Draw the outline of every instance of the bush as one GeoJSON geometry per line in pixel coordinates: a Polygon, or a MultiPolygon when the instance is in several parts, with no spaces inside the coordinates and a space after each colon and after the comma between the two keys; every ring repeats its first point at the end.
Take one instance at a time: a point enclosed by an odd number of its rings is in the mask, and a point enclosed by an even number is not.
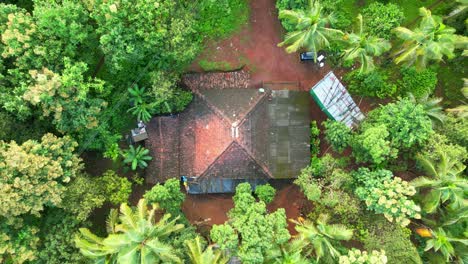
{"type": "Polygon", "coordinates": [[[398,150],[392,147],[391,142],[387,128],[384,124],[373,126],[369,126],[365,127],[363,131],[355,136],[352,142],[352,154],[355,158],[357,162],[371,162],[372,164],[379,165],[384,164],[388,161],[396,158],[398,154],[398,150]]]}
{"type": "MultiPolygon", "coordinates": [[[[277,0],[276,3],[276,8],[278,9],[278,13],[282,10],[306,10],[309,5],[309,1],[307,0],[277,0]]],[[[291,24],[285,19],[281,19],[281,23],[284,28],[288,32],[294,31],[295,27],[291,24]]]]}
{"type": "Polygon", "coordinates": [[[247,0],[203,0],[199,2],[199,15],[197,27],[197,31],[202,35],[211,38],[222,38],[227,36],[236,30],[240,28],[240,26],[247,22],[249,15],[249,8],[247,0]]]}
{"type": "Polygon", "coordinates": [[[457,144],[461,146],[468,146],[468,118],[458,117],[452,114],[448,114],[446,119],[444,122],[443,126],[437,128],[440,133],[445,135],[452,143],[457,144]]]}
{"type": "Polygon", "coordinates": [[[104,188],[103,192],[107,198],[112,204],[117,205],[128,202],[129,197],[132,191],[132,184],[127,178],[117,175],[113,170],[107,170],[99,180],[99,185],[104,188]]]}
{"type": "Polygon", "coordinates": [[[363,15],[365,26],[371,35],[374,35],[382,38],[389,39],[391,38],[391,30],[396,27],[398,27],[405,17],[403,12],[399,6],[391,3],[385,4],[378,2],[374,2],[367,7],[363,9],[362,15],[363,15]]]}
{"type": "Polygon", "coordinates": [[[341,153],[344,149],[348,147],[350,143],[352,135],[351,134],[351,129],[344,124],[343,123],[331,120],[326,120],[323,124],[325,128],[325,137],[326,141],[330,144],[333,149],[334,150],[341,153]]]}
{"type": "Polygon", "coordinates": [[[358,69],[348,73],[344,76],[344,80],[348,85],[348,89],[350,93],[358,95],[365,96],[383,98],[391,97],[395,95],[397,91],[397,86],[389,82],[389,77],[385,71],[379,70],[375,70],[368,73],[360,73],[358,69]]]}
{"type": "Polygon", "coordinates": [[[180,209],[182,204],[185,199],[185,194],[180,191],[180,183],[178,179],[174,178],[166,181],[163,185],[159,183],[152,188],[152,189],[148,191],[144,194],[144,198],[150,203],[158,203],[162,209],[174,216],[180,214],[180,209]]]}
{"type": "Polygon", "coordinates": [[[402,78],[398,83],[402,95],[406,95],[411,92],[416,98],[426,95],[432,94],[434,90],[437,83],[437,73],[430,69],[426,69],[419,71],[416,70],[415,67],[405,67],[400,70],[402,78]]]}
{"type": "Polygon", "coordinates": [[[344,30],[349,29],[353,21],[353,19],[352,15],[343,8],[344,2],[349,0],[321,0],[320,2],[323,8],[324,12],[328,14],[332,13],[333,14],[333,18],[331,22],[333,28],[344,30]]]}
{"type": "Polygon", "coordinates": [[[388,259],[388,263],[422,264],[422,262],[415,247],[412,243],[409,237],[411,233],[411,231],[396,224],[390,223],[381,217],[375,216],[370,216],[366,225],[369,231],[369,235],[362,241],[364,245],[364,249],[369,251],[376,250],[385,250],[388,259]]]}
{"type": "Polygon", "coordinates": [[[264,185],[256,186],[255,193],[260,200],[267,204],[273,201],[274,197],[275,197],[276,191],[274,187],[273,188],[270,184],[266,184],[264,185]]]}
{"type": "Polygon", "coordinates": [[[320,130],[317,125],[317,122],[315,121],[311,121],[310,126],[310,148],[312,157],[316,157],[320,152],[320,140],[319,136],[320,134],[320,130]]]}
{"type": "Polygon", "coordinates": [[[306,197],[309,201],[317,201],[320,199],[321,195],[321,187],[318,183],[306,169],[303,169],[300,174],[298,178],[294,181],[294,184],[298,185],[301,190],[306,197]]]}

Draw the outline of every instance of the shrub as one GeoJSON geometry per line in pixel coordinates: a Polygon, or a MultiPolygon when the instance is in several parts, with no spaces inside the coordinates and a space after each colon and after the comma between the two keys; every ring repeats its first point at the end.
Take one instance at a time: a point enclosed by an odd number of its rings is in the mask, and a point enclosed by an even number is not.
{"type": "Polygon", "coordinates": [[[453,114],[448,114],[444,122],[443,126],[437,128],[439,133],[443,134],[453,143],[457,144],[461,146],[468,146],[468,118],[464,117],[459,117],[453,114]]]}
{"type": "Polygon", "coordinates": [[[398,154],[398,150],[392,147],[389,138],[389,133],[386,126],[383,124],[376,126],[371,126],[364,129],[361,133],[356,135],[353,140],[352,145],[353,152],[352,153],[355,158],[357,162],[370,162],[376,165],[382,164],[389,160],[396,158],[398,154]]]}
{"type": "Polygon", "coordinates": [[[366,168],[360,168],[355,174],[360,186],[355,191],[357,196],[366,203],[368,209],[383,214],[388,221],[398,223],[403,226],[407,226],[410,222],[409,218],[421,219],[420,208],[409,198],[416,193],[415,188],[405,181],[398,177],[391,179],[393,175],[389,170],[379,170],[371,172],[366,168]]]}
{"type": "Polygon", "coordinates": [[[126,203],[132,191],[132,184],[127,178],[117,175],[113,170],[107,170],[100,179],[99,185],[104,188],[103,192],[110,202],[115,205],[118,205],[122,203],[126,203]]]}
{"type": "Polygon", "coordinates": [[[310,126],[310,148],[312,157],[313,157],[317,156],[320,152],[320,140],[319,136],[320,134],[320,130],[317,125],[317,122],[315,121],[311,121],[310,126]]]}
{"type": "Polygon", "coordinates": [[[388,263],[398,263],[419,264],[423,264],[416,249],[409,238],[411,231],[396,224],[390,223],[381,217],[373,216],[367,220],[367,225],[369,233],[367,237],[363,239],[364,249],[368,251],[377,250],[384,250],[388,259],[388,263]]]}
{"type": "Polygon", "coordinates": [[[366,251],[362,251],[358,249],[352,248],[354,249],[349,250],[347,254],[348,255],[340,256],[339,259],[339,264],[386,264],[387,262],[388,261],[384,250],[376,251],[378,250],[373,250],[370,254],[366,251]]]}
{"type": "Polygon", "coordinates": [[[298,178],[294,181],[294,184],[298,185],[303,193],[309,201],[317,201],[320,199],[321,195],[321,187],[318,183],[316,179],[313,178],[311,174],[307,173],[305,170],[301,170],[305,173],[301,173],[298,178]]]}
{"type": "Polygon", "coordinates": [[[158,203],[162,209],[169,213],[170,213],[174,216],[180,214],[180,209],[182,204],[185,199],[185,194],[180,191],[180,183],[178,179],[174,178],[166,181],[163,185],[159,183],[152,188],[152,189],[148,191],[144,194],[144,198],[150,203],[158,203]]]}
{"type": "Polygon", "coordinates": [[[275,197],[276,191],[274,187],[273,188],[270,184],[266,184],[264,185],[256,186],[255,193],[259,199],[267,204],[273,201],[274,197],[275,197]]]}
{"type": "Polygon", "coordinates": [[[390,3],[384,4],[378,2],[374,2],[367,7],[363,9],[362,13],[365,23],[365,27],[369,30],[370,34],[386,39],[390,39],[392,29],[399,26],[404,19],[404,13],[398,5],[390,3]]]}
{"type": "Polygon", "coordinates": [[[419,71],[416,70],[415,67],[405,67],[400,70],[402,78],[398,83],[400,87],[401,93],[402,95],[406,95],[411,92],[416,98],[426,95],[432,94],[434,90],[437,83],[437,73],[430,69],[426,69],[419,71]]]}
{"type": "Polygon", "coordinates": [[[329,14],[331,13],[333,14],[333,18],[331,22],[333,28],[344,30],[349,28],[353,21],[353,18],[351,14],[343,8],[344,3],[342,3],[348,0],[321,0],[320,2],[323,8],[324,12],[329,14]]]}
{"type": "Polygon", "coordinates": [[[349,144],[351,139],[351,129],[344,124],[340,122],[330,120],[326,120],[323,124],[325,128],[325,137],[326,141],[330,144],[333,149],[334,150],[341,153],[349,144]]]}
{"type": "Polygon", "coordinates": [[[383,98],[391,97],[395,95],[397,91],[397,86],[389,82],[387,73],[381,70],[375,70],[368,73],[359,73],[359,70],[355,70],[348,73],[344,76],[344,80],[348,85],[348,90],[352,93],[357,95],[374,97],[383,98]]]}
{"type": "MultiPolygon", "coordinates": [[[[278,12],[282,10],[306,10],[309,5],[309,1],[307,0],[277,0],[276,3],[276,7],[278,10],[278,12]]],[[[294,31],[294,25],[290,23],[285,19],[281,19],[281,23],[284,28],[288,32],[294,31]]]]}
{"type": "Polygon", "coordinates": [[[240,28],[240,26],[247,22],[249,15],[249,8],[247,0],[219,0],[215,1],[211,0],[203,0],[199,2],[199,17],[197,27],[197,31],[202,35],[212,38],[223,38],[240,28]]]}

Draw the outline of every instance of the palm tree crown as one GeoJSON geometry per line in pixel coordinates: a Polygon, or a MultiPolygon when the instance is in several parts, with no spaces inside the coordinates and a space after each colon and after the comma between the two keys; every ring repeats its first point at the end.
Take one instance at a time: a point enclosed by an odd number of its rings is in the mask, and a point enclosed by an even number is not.
{"type": "Polygon", "coordinates": [[[398,64],[402,63],[408,66],[415,65],[418,69],[425,68],[428,62],[432,60],[442,61],[444,56],[450,59],[454,57],[454,50],[456,46],[466,42],[463,37],[455,35],[455,29],[449,27],[442,23],[442,19],[440,17],[431,15],[430,11],[423,7],[421,7],[419,11],[422,18],[419,26],[413,30],[403,27],[398,27],[394,29],[394,31],[397,37],[403,40],[403,43],[399,51],[396,52],[395,62],[398,64]]]}
{"type": "Polygon", "coordinates": [[[147,161],[152,160],[152,158],[149,154],[149,150],[139,146],[136,148],[132,145],[130,145],[130,148],[124,152],[124,163],[132,165],[131,166],[132,170],[136,170],[137,168],[138,167],[143,169],[147,167],[148,166],[147,161]]]}
{"type": "Polygon", "coordinates": [[[444,150],[437,149],[436,151],[438,156],[439,156],[437,160],[432,159],[419,155],[416,157],[429,177],[419,177],[412,181],[412,185],[418,188],[429,188],[428,192],[424,194],[423,205],[423,209],[428,213],[432,213],[443,203],[448,202],[452,209],[457,209],[463,207],[464,201],[464,194],[468,187],[468,181],[464,178],[461,177],[461,173],[464,171],[465,167],[459,160],[456,160],[447,155],[444,150]]]}
{"type": "Polygon", "coordinates": [[[358,32],[354,32],[343,36],[343,39],[347,45],[347,48],[343,52],[342,57],[344,61],[354,61],[356,58],[359,59],[361,66],[360,71],[361,73],[370,71],[374,68],[373,57],[382,55],[382,54],[390,49],[391,45],[389,41],[375,36],[369,36],[364,30],[363,23],[363,19],[360,13],[357,18],[358,20],[358,32]]]}
{"type": "Polygon", "coordinates": [[[295,25],[295,31],[290,32],[286,35],[285,40],[277,45],[281,47],[287,45],[286,51],[289,53],[295,52],[302,48],[304,48],[315,53],[315,58],[318,51],[323,48],[330,46],[330,40],[342,35],[343,33],[339,30],[333,29],[328,27],[333,17],[332,15],[323,15],[319,1],[314,1],[310,0],[310,7],[307,11],[301,10],[296,11],[290,10],[281,10],[278,17],[286,19],[295,25]]]}
{"type": "Polygon", "coordinates": [[[353,234],[353,231],[340,224],[328,224],[328,216],[321,214],[317,220],[315,225],[306,219],[304,222],[292,221],[296,224],[295,228],[299,234],[299,240],[306,244],[305,248],[310,247],[315,253],[317,261],[324,256],[329,255],[333,258],[336,258],[340,256],[338,250],[334,247],[333,243],[337,241],[346,240],[344,241],[350,240],[353,234]]]}
{"type": "Polygon", "coordinates": [[[200,237],[198,235],[195,239],[186,241],[187,248],[189,249],[188,253],[190,260],[192,264],[225,264],[229,262],[229,258],[223,255],[223,254],[220,250],[214,251],[212,245],[208,246],[204,251],[203,249],[200,237]]]}
{"type": "Polygon", "coordinates": [[[439,104],[442,100],[442,98],[430,98],[428,93],[427,93],[419,98],[417,98],[411,93],[409,93],[408,96],[411,101],[416,104],[422,105],[427,115],[431,120],[434,127],[437,123],[443,124],[446,118],[446,116],[442,108],[439,104]]]}
{"type": "Polygon", "coordinates": [[[107,229],[110,234],[105,238],[98,237],[85,228],[80,229],[81,235],[75,238],[75,242],[82,254],[93,259],[95,263],[130,264],[171,263],[181,263],[180,258],[173,254],[174,249],[167,243],[167,239],[170,234],[180,231],[184,226],[181,224],[176,224],[178,217],[169,222],[170,214],[165,214],[159,221],[155,222],[155,213],[158,208],[156,205],[149,211],[145,200],[141,199],[138,203],[137,209],[134,211],[125,203],[120,206],[120,217],[115,210],[110,214],[107,229]]]}

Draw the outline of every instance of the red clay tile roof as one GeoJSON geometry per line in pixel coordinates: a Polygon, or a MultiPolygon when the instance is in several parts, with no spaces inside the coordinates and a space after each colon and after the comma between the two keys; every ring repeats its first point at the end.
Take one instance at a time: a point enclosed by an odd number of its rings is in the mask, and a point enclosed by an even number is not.
{"type": "Polygon", "coordinates": [[[192,88],[194,92],[194,100],[185,111],[174,117],[156,117],[148,125],[149,139],[147,143],[153,157],[147,170],[147,181],[154,183],[183,175],[202,178],[211,177],[219,177],[235,179],[270,178],[287,178],[296,177],[300,169],[308,164],[310,156],[308,142],[308,117],[303,116],[309,114],[308,107],[310,97],[307,92],[293,92],[269,91],[261,92],[256,89],[236,89],[226,88],[221,90],[196,88],[192,82],[192,88]],[[288,114],[298,114],[300,122],[296,125],[294,119],[288,114]],[[294,136],[294,129],[301,131],[294,136]],[[292,135],[292,139],[287,138],[292,135]]]}

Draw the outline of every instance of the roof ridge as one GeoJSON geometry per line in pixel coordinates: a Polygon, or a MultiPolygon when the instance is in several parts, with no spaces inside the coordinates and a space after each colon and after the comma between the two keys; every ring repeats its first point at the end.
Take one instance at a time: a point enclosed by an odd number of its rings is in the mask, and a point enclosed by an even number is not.
{"type": "Polygon", "coordinates": [[[214,114],[218,115],[222,120],[225,123],[230,127],[233,125],[229,122],[229,118],[227,116],[223,114],[221,110],[220,110],[210,102],[206,98],[198,89],[193,89],[193,91],[199,98],[203,100],[203,101],[214,114]]]}
{"type": "Polygon", "coordinates": [[[237,125],[237,127],[239,127],[244,123],[247,118],[246,118],[248,114],[252,112],[260,103],[261,102],[266,98],[268,97],[266,96],[271,94],[271,90],[268,90],[268,92],[264,92],[261,97],[259,97],[257,101],[251,106],[237,125]]]}
{"type": "Polygon", "coordinates": [[[206,170],[197,177],[197,180],[200,179],[207,177],[207,173],[226,152],[235,144],[236,144],[254,161],[266,174],[268,177],[273,178],[272,174],[271,173],[268,168],[256,159],[241,143],[236,140],[233,140],[219,156],[208,166],[206,170]]]}

